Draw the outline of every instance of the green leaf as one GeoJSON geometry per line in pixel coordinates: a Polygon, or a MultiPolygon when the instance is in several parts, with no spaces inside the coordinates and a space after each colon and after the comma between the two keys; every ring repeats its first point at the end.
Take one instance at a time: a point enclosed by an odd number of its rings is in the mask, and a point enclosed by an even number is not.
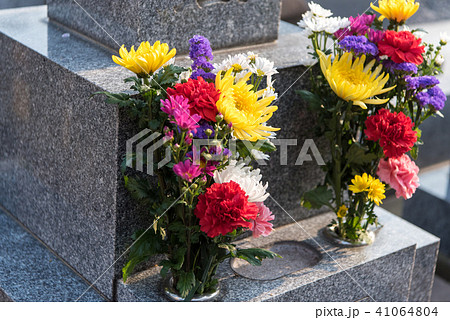
{"type": "Polygon", "coordinates": [[[412,160],[417,160],[419,151],[419,149],[418,145],[414,145],[410,151],[411,157],[414,159],[412,160]]]}
{"type": "Polygon", "coordinates": [[[369,153],[367,148],[365,148],[358,143],[353,143],[349,149],[346,155],[347,160],[349,165],[352,164],[361,165],[366,163],[370,163],[378,158],[376,154],[372,153],[369,153]]]}
{"type": "Polygon", "coordinates": [[[311,209],[318,209],[325,205],[329,207],[331,201],[333,197],[332,191],[327,188],[327,186],[319,186],[314,189],[306,192],[304,193],[301,201],[301,205],[306,208],[311,209]]]}
{"type": "Polygon", "coordinates": [[[129,259],[127,263],[122,270],[123,274],[123,279],[125,282],[128,277],[133,271],[136,265],[142,262],[146,261],[152,256],[159,253],[164,253],[166,250],[165,244],[160,235],[155,233],[154,230],[150,229],[146,231],[139,231],[133,234],[132,238],[135,242],[133,244],[130,248],[129,259]]]}
{"type": "Polygon", "coordinates": [[[193,272],[191,271],[189,272],[181,271],[179,272],[178,273],[178,278],[177,285],[176,287],[178,291],[183,298],[186,298],[189,293],[191,290],[195,285],[195,276],[193,272]]]}
{"type": "MultiPolygon", "coordinates": [[[[178,75],[188,69],[181,67],[173,65],[169,65],[167,66],[166,66],[162,69],[154,76],[153,81],[157,82],[160,86],[165,86],[170,85],[174,83],[178,80],[178,75]]],[[[158,89],[158,85],[154,88],[158,89]]]]}
{"type": "Polygon", "coordinates": [[[225,249],[229,251],[232,257],[235,257],[237,252],[236,246],[232,244],[224,243],[218,244],[218,247],[225,249]]]}
{"type": "Polygon", "coordinates": [[[296,90],[295,92],[304,100],[307,102],[309,107],[314,110],[319,110],[323,108],[323,106],[322,108],[323,103],[319,96],[318,96],[311,92],[306,90],[296,90]]]}
{"type": "Polygon", "coordinates": [[[137,179],[131,177],[127,177],[125,185],[126,188],[134,199],[143,203],[148,204],[156,200],[156,196],[153,188],[150,184],[148,180],[143,178],[137,179]]]}
{"type": "Polygon", "coordinates": [[[282,258],[281,256],[275,253],[265,249],[255,248],[251,248],[247,249],[237,249],[236,253],[236,257],[244,260],[255,266],[260,266],[262,262],[263,259],[268,258],[272,259],[276,257],[278,258],[282,258]]]}
{"type": "Polygon", "coordinates": [[[242,158],[246,158],[249,157],[253,159],[253,156],[251,152],[253,150],[257,150],[267,154],[273,152],[277,150],[275,145],[269,140],[260,140],[255,142],[238,140],[236,142],[236,149],[239,154],[242,158]]]}

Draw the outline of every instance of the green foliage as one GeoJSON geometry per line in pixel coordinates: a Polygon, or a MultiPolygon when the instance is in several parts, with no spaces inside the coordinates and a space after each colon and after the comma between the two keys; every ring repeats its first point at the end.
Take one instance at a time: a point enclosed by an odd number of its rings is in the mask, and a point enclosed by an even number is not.
{"type": "Polygon", "coordinates": [[[196,283],[195,276],[195,275],[191,270],[190,272],[180,271],[178,274],[178,278],[177,285],[176,287],[180,294],[183,298],[186,298],[191,290],[193,289],[196,283]]]}
{"type": "Polygon", "coordinates": [[[306,102],[307,102],[307,105],[311,110],[316,111],[321,111],[322,108],[323,110],[323,102],[321,98],[317,95],[309,91],[305,90],[298,90],[294,91],[306,102]]]}
{"type": "Polygon", "coordinates": [[[269,140],[260,140],[255,142],[238,140],[236,142],[236,150],[243,159],[247,158],[254,159],[253,155],[250,151],[255,150],[260,151],[267,154],[276,151],[276,146],[269,140]]]}
{"type": "Polygon", "coordinates": [[[267,258],[271,259],[278,258],[282,258],[281,256],[275,253],[265,249],[257,248],[250,248],[248,249],[237,249],[234,253],[230,252],[230,255],[234,257],[242,259],[248,262],[252,265],[256,266],[260,266],[261,264],[263,259],[267,258]]]}
{"type": "Polygon", "coordinates": [[[331,190],[326,186],[319,186],[311,190],[304,193],[301,201],[301,205],[306,208],[311,209],[318,209],[324,206],[330,206],[330,203],[333,198],[333,194],[331,190]]]}
{"type": "Polygon", "coordinates": [[[123,274],[123,280],[126,281],[128,277],[133,271],[136,265],[142,262],[146,261],[152,256],[159,253],[163,253],[167,250],[166,245],[161,236],[151,229],[144,231],[139,231],[132,235],[132,239],[134,240],[133,244],[130,249],[128,262],[122,270],[123,274]]]}
{"type": "Polygon", "coordinates": [[[369,163],[378,159],[378,158],[377,154],[376,154],[369,152],[368,148],[361,145],[361,144],[357,143],[353,143],[349,149],[346,154],[346,158],[349,165],[361,165],[369,163]]]}

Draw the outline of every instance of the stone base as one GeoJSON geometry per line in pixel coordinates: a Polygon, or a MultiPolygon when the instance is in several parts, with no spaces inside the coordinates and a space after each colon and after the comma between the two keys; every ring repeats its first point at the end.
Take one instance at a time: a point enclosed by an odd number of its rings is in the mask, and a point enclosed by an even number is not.
{"type": "Polygon", "coordinates": [[[72,302],[77,300],[97,302],[106,301],[104,297],[90,287],[89,283],[82,279],[47,248],[23,228],[10,216],[0,209],[0,301],[33,302],[72,302]]]}
{"type": "MultiPolygon", "coordinates": [[[[218,301],[358,301],[429,301],[430,298],[439,239],[382,209],[378,209],[377,213],[383,226],[378,232],[374,244],[366,247],[350,248],[337,247],[329,243],[321,233],[322,228],[332,220],[334,214],[325,214],[278,228],[270,237],[257,239],[248,238],[237,243],[242,246],[270,247],[273,243],[281,241],[304,241],[318,250],[322,256],[320,262],[314,266],[297,271],[278,279],[269,281],[253,280],[239,276],[232,271],[228,261],[221,265],[218,274],[221,284],[221,292],[218,301]]],[[[160,286],[159,268],[153,268],[132,276],[126,285],[119,279],[117,284],[118,292],[117,297],[118,301],[165,301],[160,286]]],[[[264,261],[259,271],[264,274],[266,267],[264,261]]]]}

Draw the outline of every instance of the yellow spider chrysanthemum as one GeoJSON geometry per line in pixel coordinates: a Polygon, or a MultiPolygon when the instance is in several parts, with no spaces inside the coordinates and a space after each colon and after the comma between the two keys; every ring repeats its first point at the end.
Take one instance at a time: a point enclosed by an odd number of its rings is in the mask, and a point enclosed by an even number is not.
{"type": "Polygon", "coordinates": [[[223,72],[219,72],[216,77],[216,87],[221,93],[220,98],[216,103],[218,111],[223,114],[224,119],[227,123],[231,123],[233,128],[235,137],[241,140],[245,140],[254,141],[266,139],[274,131],[280,130],[266,125],[265,124],[279,107],[270,105],[275,98],[274,96],[258,99],[262,95],[261,91],[253,92],[253,86],[248,84],[247,82],[251,75],[251,72],[236,83],[233,74],[233,67],[222,76],[223,72]]]}
{"type": "Polygon", "coordinates": [[[344,205],[342,205],[339,209],[337,213],[337,217],[340,218],[344,218],[346,215],[348,211],[348,208],[344,205]]]}
{"type": "Polygon", "coordinates": [[[375,61],[373,60],[365,66],[364,65],[367,56],[363,55],[355,59],[352,53],[345,53],[341,56],[336,56],[333,62],[331,62],[331,55],[327,57],[323,52],[317,51],[320,58],[320,65],[323,73],[333,91],[341,98],[346,101],[352,101],[354,105],[357,105],[364,109],[367,109],[366,104],[383,104],[389,101],[389,99],[370,99],[375,96],[386,92],[396,87],[383,88],[389,78],[389,74],[380,73],[383,65],[379,65],[376,69],[372,71],[375,61]]]}
{"type": "Polygon", "coordinates": [[[400,23],[405,21],[415,14],[419,8],[420,4],[415,2],[415,0],[379,0],[377,7],[371,3],[370,5],[372,9],[381,14],[380,18],[381,22],[384,18],[400,23]]]}
{"type": "Polygon", "coordinates": [[[354,193],[358,193],[362,192],[369,191],[370,186],[374,178],[366,173],[365,172],[362,176],[359,175],[355,175],[354,179],[351,180],[352,184],[352,185],[349,186],[349,190],[353,192],[354,193]]]}
{"type": "Polygon", "coordinates": [[[135,73],[140,77],[147,77],[152,74],[176,55],[176,48],[169,51],[169,47],[167,43],[161,43],[157,41],[151,46],[148,41],[141,43],[136,52],[133,45],[129,52],[123,44],[119,51],[120,57],[112,56],[113,61],[135,73]]]}
{"type": "Polygon", "coordinates": [[[378,206],[383,203],[381,200],[386,198],[385,194],[385,185],[378,179],[374,179],[371,184],[369,189],[368,198],[372,201],[378,206]]]}

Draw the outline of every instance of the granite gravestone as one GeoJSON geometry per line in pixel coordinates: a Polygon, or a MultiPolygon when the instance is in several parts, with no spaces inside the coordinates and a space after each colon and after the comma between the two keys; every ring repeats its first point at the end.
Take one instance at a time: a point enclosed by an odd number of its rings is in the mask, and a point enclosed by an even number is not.
{"type": "Polygon", "coordinates": [[[148,41],[153,42],[157,40],[169,43],[170,47],[176,47],[179,53],[185,53],[189,50],[187,40],[196,34],[201,34],[209,38],[214,49],[271,42],[277,39],[281,8],[279,0],[127,0],[122,1],[60,0],[48,0],[48,15],[51,21],[55,21],[67,27],[75,30],[115,50],[122,44],[129,46],[138,44],[142,41],[148,41]],[[96,21],[95,25],[92,20],[96,21]]]}

